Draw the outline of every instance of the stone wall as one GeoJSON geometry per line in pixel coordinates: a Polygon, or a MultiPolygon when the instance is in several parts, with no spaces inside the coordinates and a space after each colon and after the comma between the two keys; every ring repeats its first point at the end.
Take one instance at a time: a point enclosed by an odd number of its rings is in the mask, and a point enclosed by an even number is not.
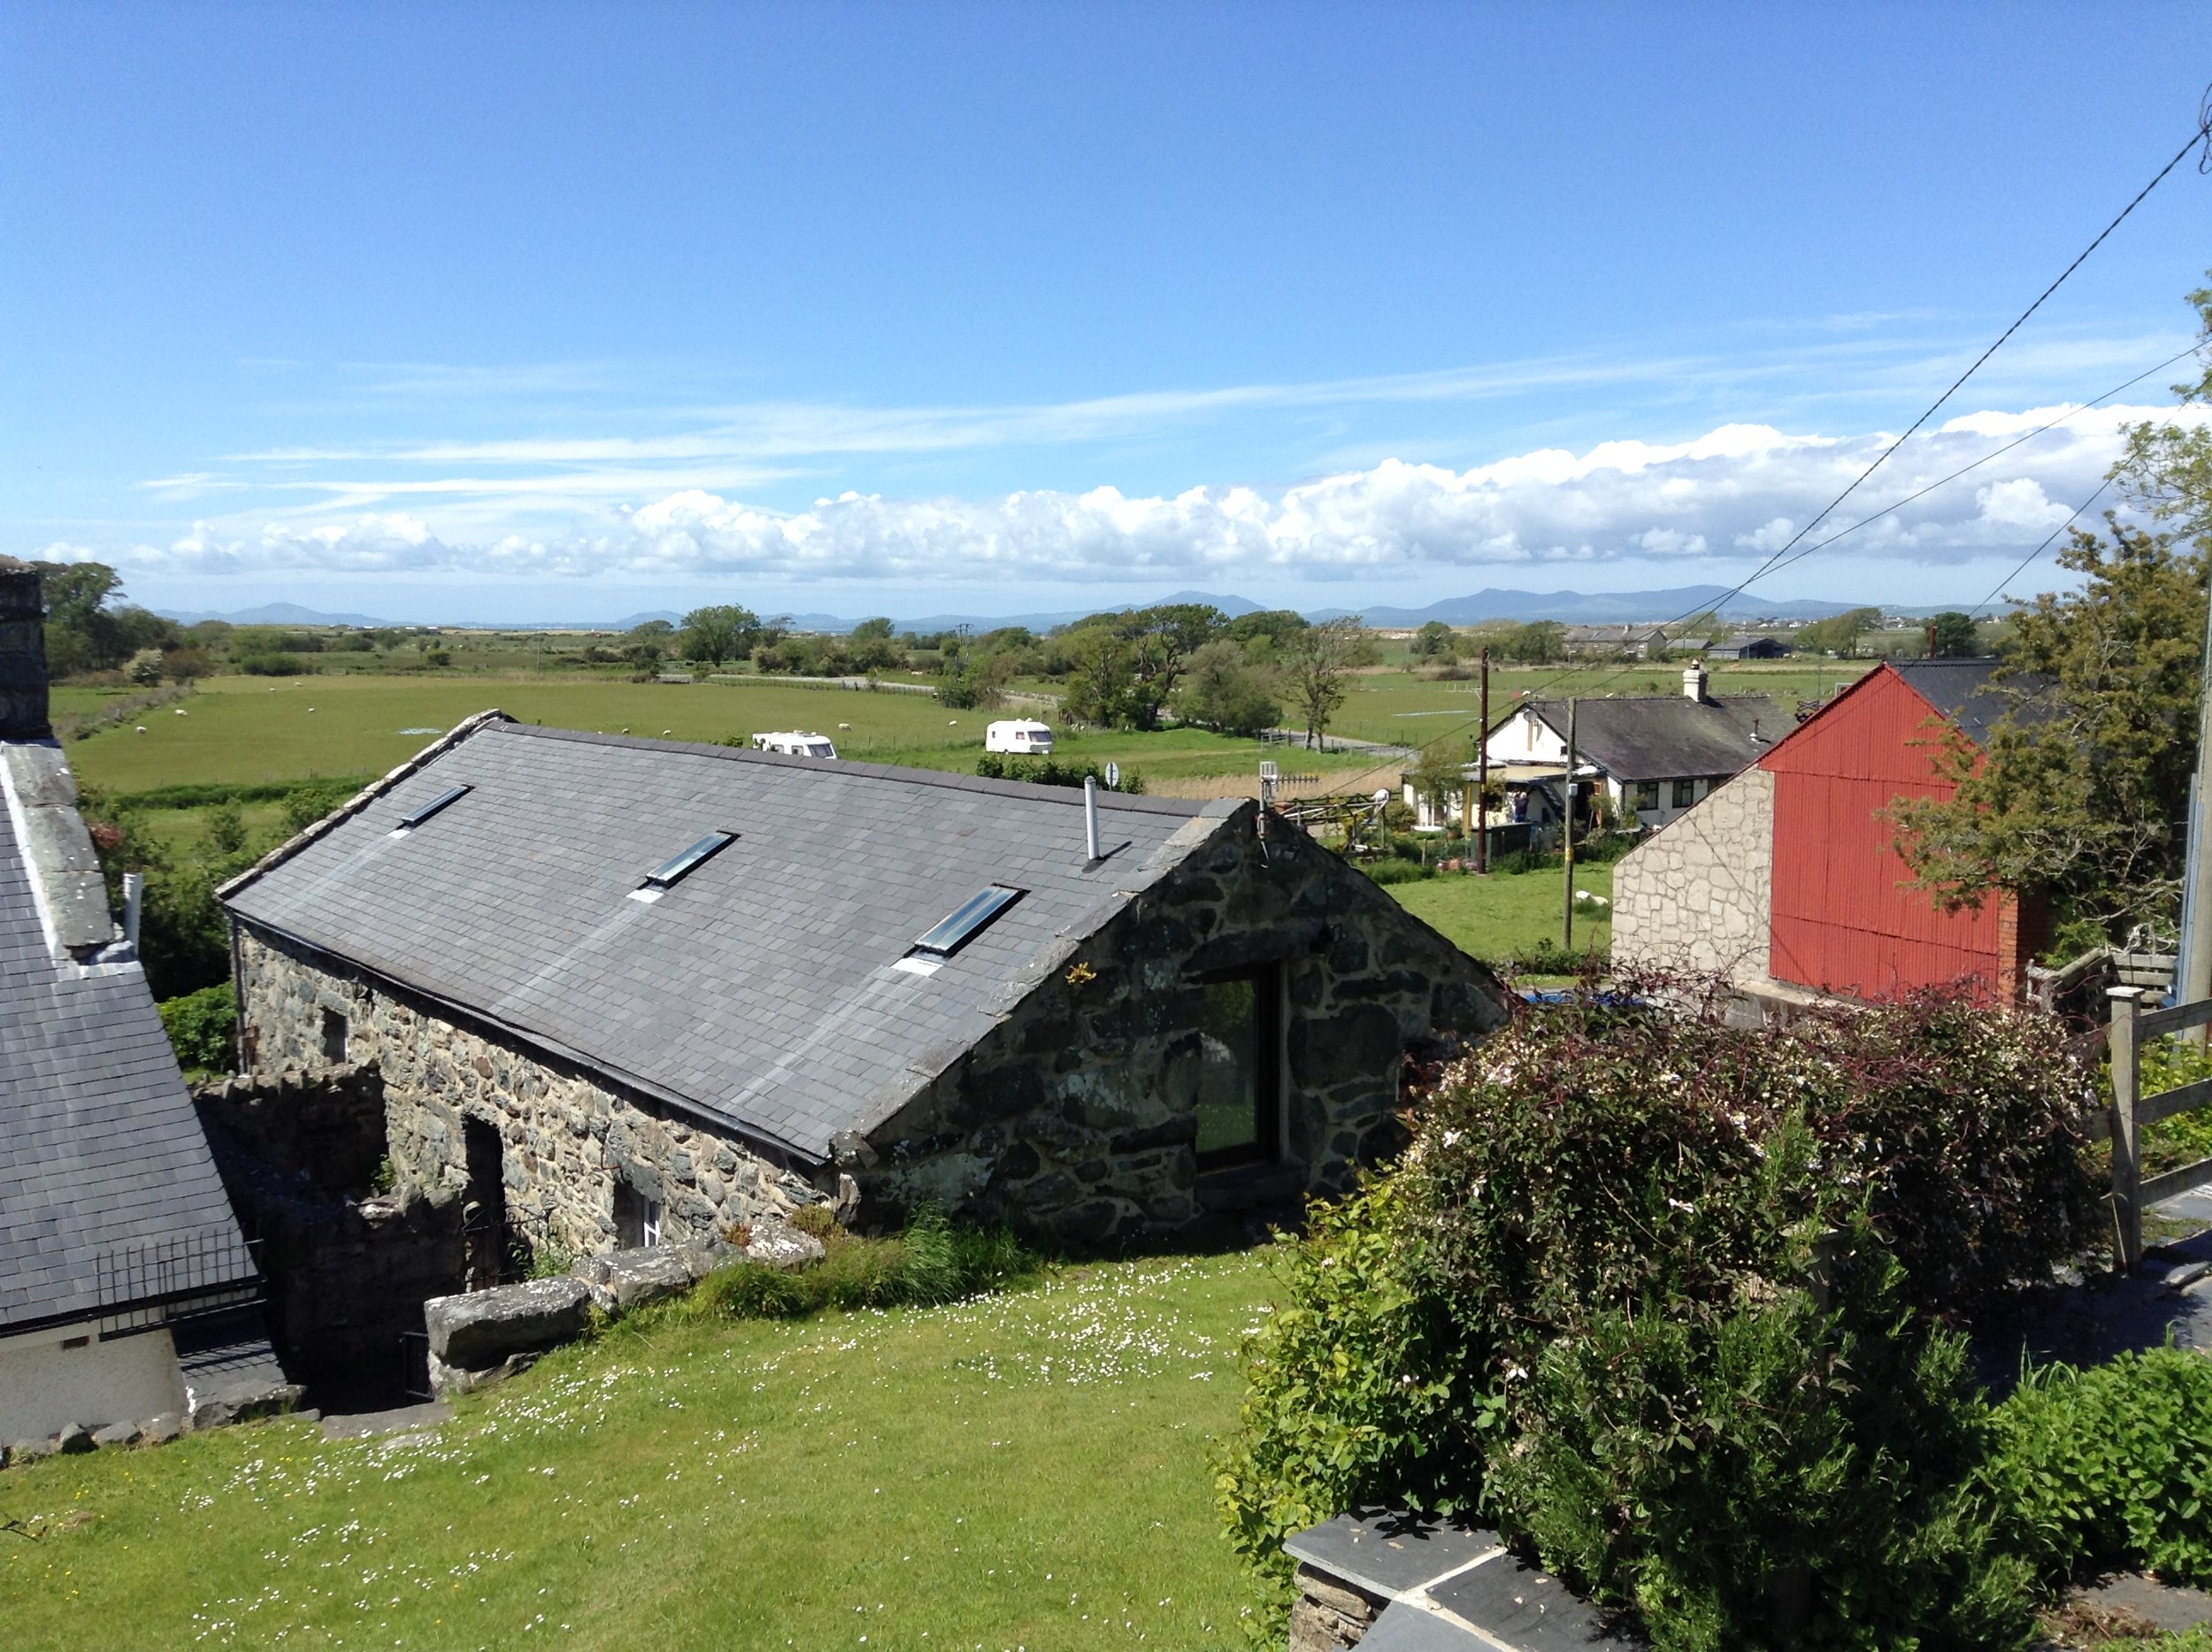
{"type": "Polygon", "coordinates": [[[1617,863],[1613,875],[1612,954],[1615,962],[1715,972],[1740,981],[1763,979],[1768,972],[1770,932],[1774,777],[1755,766],[1740,774],[1617,863]]]}
{"type": "Polygon", "coordinates": [[[347,972],[340,963],[241,926],[237,929],[241,1022],[256,1072],[319,1064],[324,1009],[347,1017],[348,1057],[377,1067],[384,1087],[388,1152],[399,1180],[433,1190],[466,1191],[465,1119],[481,1119],[498,1132],[508,1224],[526,1243],[589,1256],[616,1248],[615,1190],[618,1181],[661,1204],[666,1240],[703,1239],[762,1215],[780,1216],[829,1195],[802,1172],[650,1099],[635,1095],[495,1030],[458,1024],[439,1007],[347,972]]]}
{"type": "Polygon", "coordinates": [[[1232,818],[1209,846],[1084,942],[991,1033],[865,1141],[840,1138],[839,1167],[856,1179],[864,1222],[887,1220],[926,1199],[1085,1247],[1193,1224],[1206,1208],[1194,1152],[1202,975],[1257,964],[1279,964],[1283,987],[1284,1138],[1279,1145],[1292,1191],[1341,1192],[1357,1169],[1399,1145],[1399,1079],[1404,1057],[1434,1054],[1440,1035],[1482,1036],[1503,1023],[1508,1010],[1494,977],[1337,857],[1281,823],[1262,844],[1256,808],[1232,818]]]}
{"type": "Polygon", "coordinates": [[[353,1063],[305,1071],[296,1067],[229,1078],[195,1087],[193,1096],[204,1130],[227,1133],[244,1151],[304,1175],[317,1191],[332,1197],[366,1192],[376,1183],[388,1151],[384,1095],[380,1074],[373,1064],[353,1063]]]}

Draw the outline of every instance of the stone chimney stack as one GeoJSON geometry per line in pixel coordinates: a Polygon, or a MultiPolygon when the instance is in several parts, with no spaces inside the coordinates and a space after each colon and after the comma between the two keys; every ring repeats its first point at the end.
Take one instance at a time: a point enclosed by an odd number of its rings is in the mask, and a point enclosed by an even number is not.
{"type": "Polygon", "coordinates": [[[1701,662],[1694,662],[1683,671],[1683,693],[1687,699],[1701,703],[1706,701],[1708,675],[1701,662]]]}
{"type": "Polygon", "coordinates": [[[35,569],[12,558],[0,557],[0,741],[44,740],[50,738],[47,665],[43,644],[41,577],[35,569]]]}

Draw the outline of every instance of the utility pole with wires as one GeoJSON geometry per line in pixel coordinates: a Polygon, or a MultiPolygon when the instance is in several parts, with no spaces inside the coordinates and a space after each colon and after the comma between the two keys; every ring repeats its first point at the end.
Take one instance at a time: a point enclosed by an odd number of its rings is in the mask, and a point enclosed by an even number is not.
{"type": "MultiPolygon", "coordinates": [[[[2212,995],[2212,899],[2206,898],[2212,887],[2212,824],[2205,820],[2205,810],[2212,796],[2207,787],[2208,752],[2212,750],[2212,593],[2208,593],[2207,637],[2200,671],[2199,746],[2189,795],[2186,857],[2174,1002],[2186,1004],[2212,995]]],[[[2194,1029],[2186,1036],[2200,1045],[2207,1035],[2202,1029],[2194,1029]]]]}
{"type": "Polygon", "coordinates": [[[1567,702],[1566,770],[1563,786],[1565,818],[1563,832],[1563,858],[1564,869],[1564,893],[1563,907],[1563,949],[1571,954],[1573,948],[1574,841],[1577,753],[1576,698],[1570,696],[1567,702]]]}
{"type": "Polygon", "coordinates": [[[1486,645],[1480,649],[1479,663],[1480,681],[1479,733],[1477,745],[1477,780],[1473,803],[1467,818],[1477,834],[1476,868],[1478,874],[1487,875],[1487,825],[1486,818],[1488,773],[1487,741],[1490,711],[1490,650],[1486,645]]]}

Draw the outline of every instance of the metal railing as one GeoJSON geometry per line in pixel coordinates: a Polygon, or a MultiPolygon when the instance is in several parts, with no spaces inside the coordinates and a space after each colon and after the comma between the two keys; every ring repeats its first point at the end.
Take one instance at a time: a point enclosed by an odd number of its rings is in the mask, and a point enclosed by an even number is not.
{"type": "Polygon", "coordinates": [[[98,1299],[104,1310],[97,1328],[103,1340],[156,1329],[261,1300],[264,1283],[257,1260],[258,1241],[246,1241],[233,1226],[202,1229],[113,1249],[100,1255],[96,1267],[98,1299]]]}

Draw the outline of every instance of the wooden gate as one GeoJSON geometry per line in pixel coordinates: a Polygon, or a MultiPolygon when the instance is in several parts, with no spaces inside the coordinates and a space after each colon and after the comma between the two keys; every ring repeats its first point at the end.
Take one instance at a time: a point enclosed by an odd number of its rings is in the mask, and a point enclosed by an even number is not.
{"type": "Polygon", "coordinates": [[[2212,1000],[2201,1000],[2144,1013],[2139,1004],[2150,988],[2121,986],[2108,990],[2110,1069],[2114,1102],[2110,1115],[2112,1194],[2116,1228],[2116,1264],[2123,1271],[2134,1267],[2142,1256],[2142,1214],[2149,1205],[2212,1182],[2212,1157],[2147,1178],[2141,1175],[2141,1132],[2152,1123],[2212,1105],[2212,1078],[2146,1095],[2141,1093],[2141,1049],[2153,1039],[2212,1025],[2212,1000]]]}

